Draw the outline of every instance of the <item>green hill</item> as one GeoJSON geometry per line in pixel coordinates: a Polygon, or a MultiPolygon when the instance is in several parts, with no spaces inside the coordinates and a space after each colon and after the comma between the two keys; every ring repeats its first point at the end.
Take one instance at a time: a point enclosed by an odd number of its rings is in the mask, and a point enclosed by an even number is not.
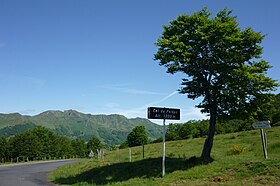
{"type": "Polygon", "coordinates": [[[28,116],[24,116],[18,113],[13,113],[11,114],[0,114],[0,128],[6,127],[8,126],[12,126],[27,123],[25,122],[29,121],[30,117],[28,116]]]}
{"type": "Polygon", "coordinates": [[[265,129],[268,141],[267,145],[268,159],[264,158],[259,129],[255,130],[221,135],[215,137],[212,153],[213,161],[208,163],[204,163],[199,159],[204,143],[205,138],[199,138],[176,141],[171,141],[166,143],[166,174],[163,178],[161,177],[162,147],[162,143],[145,145],[145,159],[142,158],[142,147],[135,147],[131,148],[131,163],[129,156],[129,149],[125,149],[110,151],[106,152],[104,160],[100,161],[96,158],[83,160],[80,162],[62,167],[53,172],[49,177],[52,182],[59,185],[150,185],[155,186],[160,185],[167,186],[174,185],[178,186],[193,185],[280,185],[280,144],[279,140],[280,134],[280,127],[274,127],[269,129],[265,129]]]}
{"type": "Polygon", "coordinates": [[[15,114],[0,114],[0,135],[8,136],[13,135],[18,132],[23,132],[35,126],[43,126],[54,131],[55,132],[60,135],[88,140],[94,135],[100,139],[105,143],[111,145],[115,144],[119,144],[126,140],[127,134],[136,126],[140,125],[144,125],[148,134],[149,138],[153,140],[161,136],[162,127],[143,118],[139,118],[129,119],[121,115],[97,115],[85,114],[78,112],[74,110],[68,110],[66,111],[47,111],[42,113],[35,116],[24,116],[17,113],[15,114]]]}

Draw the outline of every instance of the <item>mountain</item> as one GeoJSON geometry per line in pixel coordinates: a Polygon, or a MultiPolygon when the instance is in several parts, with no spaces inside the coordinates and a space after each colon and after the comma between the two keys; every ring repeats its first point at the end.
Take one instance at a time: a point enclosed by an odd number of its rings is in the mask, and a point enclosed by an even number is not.
{"type": "Polygon", "coordinates": [[[10,136],[15,134],[19,132],[23,132],[31,128],[38,126],[42,126],[47,128],[53,131],[58,134],[65,136],[76,138],[80,138],[85,140],[89,140],[93,135],[97,137],[105,143],[111,145],[115,144],[119,144],[126,140],[127,134],[136,126],[141,125],[145,126],[149,138],[153,140],[161,136],[162,132],[162,126],[156,124],[152,122],[147,119],[141,118],[137,118],[129,119],[124,116],[115,114],[109,115],[94,115],[81,113],[74,110],[68,110],[64,111],[47,111],[34,116],[25,116],[17,113],[11,114],[0,114],[0,135],[6,136],[10,136]]]}

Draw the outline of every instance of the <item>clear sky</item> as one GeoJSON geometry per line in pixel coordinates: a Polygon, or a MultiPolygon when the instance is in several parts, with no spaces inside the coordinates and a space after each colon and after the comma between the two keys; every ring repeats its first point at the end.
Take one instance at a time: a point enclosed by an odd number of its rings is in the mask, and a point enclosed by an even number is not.
{"type": "MultiPolygon", "coordinates": [[[[280,37],[280,1],[276,0],[242,0],[134,0],[23,0],[0,0],[0,113],[12,113],[17,112],[27,115],[34,115],[47,110],[63,110],[74,109],[83,113],[100,114],[122,114],[129,118],[138,117],[146,118],[147,106],[181,108],[182,123],[192,119],[201,119],[206,118],[194,106],[199,102],[190,100],[184,95],[179,94],[175,91],[180,88],[182,75],[175,75],[167,74],[165,67],[159,66],[157,61],[153,60],[157,48],[154,44],[163,32],[162,25],[167,25],[170,20],[176,19],[178,15],[186,13],[190,14],[201,9],[205,6],[215,15],[217,11],[226,8],[231,9],[236,16],[241,28],[251,27],[255,30],[267,35],[262,44],[264,48],[263,59],[268,60],[273,67],[267,75],[279,81],[280,59],[279,49],[280,37]]],[[[275,93],[280,93],[279,88],[275,93]]]]}

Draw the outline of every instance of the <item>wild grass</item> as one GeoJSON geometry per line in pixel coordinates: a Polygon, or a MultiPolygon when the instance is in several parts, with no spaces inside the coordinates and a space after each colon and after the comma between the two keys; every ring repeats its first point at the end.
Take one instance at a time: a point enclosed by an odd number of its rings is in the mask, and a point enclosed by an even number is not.
{"type": "Polygon", "coordinates": [[[132,162],[129,162],[129,150],[125,149],[107,152],[104,161],[99,161],[96,159],[86,159],[74,164],[67,165],[52,172],[48,177],[53,183],[61,185],[214,185],[218,184],[229,185],[280,185],[280,143],[279,141],[280,127],[274,127],[276,128],[266,129],[268,144],[268,160],[264,159],[261,142],[260,134],[258,130],[222,135],[216,135],[212,152],[213,161],[206,164],[200,161],[200,156],[205,138],[166,142],[166,175],[162,178],[161,174],[162,150],[162,143],[145,145],[145,158],[142,157],[142,147],[137,147],[131,148],[132,162]],[[242,149],[241,153],[232,153],[232,147],[234,145],[242,149]]]}

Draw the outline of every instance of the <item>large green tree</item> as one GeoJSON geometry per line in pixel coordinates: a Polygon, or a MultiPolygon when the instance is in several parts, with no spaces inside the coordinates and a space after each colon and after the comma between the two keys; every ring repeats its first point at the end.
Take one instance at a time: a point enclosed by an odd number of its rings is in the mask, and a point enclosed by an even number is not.
{"type": "Polygon", "coordinates": [[[103,145],[102,143],[97,137],[93,136],[92,137],[89,141],[88,140],[87,147],[90,152],[91,150],[95,153],[97,153],[97,150],[101,149],[102,147],[103,149],[103,145]]]}
{"type": "Polygon", "coordinates": [[[272,68],[267,61],[261,59],[262,50],[261,43],[265,36],[257,32],[250,28],[240,29],[235,16],[231,16],[232,11],[225,9],[218,12],[216,16],[212,17],[206,7],[201,10],[190,15],[186,14],[178,16],[176,20],[172,20],[169,25],[165,26],[162,35],[155,44],[159,47],[154,60],[160,60],[159,64],[167,67],[167,72],[173,74],[178,72],[182,72],[187,75],[182,82],[180,93],[187,94],[188,98],[194,99],[202,97],[201,103],[197,106],[204,113],[208,113],[210,117],[210,123],[207,137],[205,141],[201,157],[206,161],[211,159],[211,148],[212,150],[216,122],[218,117],[224,115],[229,115],[234,111],[243,107],[245,103],[250,103],[257,95],[265,93],[274,89],[279,84],[265,75],[269,68],[272,68]]]}
{"type": "Polygon", "coordinates": [[[136,127],[132,129],[132,131],[128,134],[127,139],[128,145],[129,147],[138,146],[143,144],[147,144],[148,140],[148,136],[145,129],[145,126],[136,126],[136,127]]]}

